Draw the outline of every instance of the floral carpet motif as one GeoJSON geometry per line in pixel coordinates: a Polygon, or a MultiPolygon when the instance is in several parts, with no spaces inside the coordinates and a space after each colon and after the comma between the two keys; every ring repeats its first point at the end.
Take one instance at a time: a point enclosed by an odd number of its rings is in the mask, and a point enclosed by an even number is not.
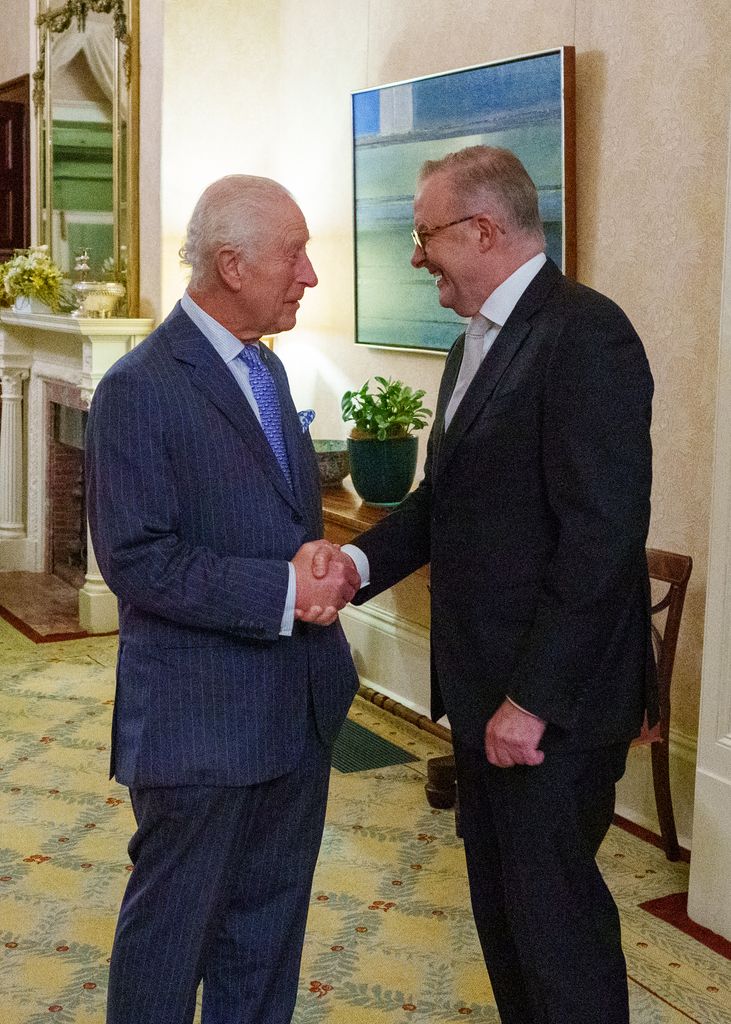
{"type": "MultiPolygon", "coordinates": [[[[127,791],[107,779],[116,636],[37,645],[0,620],[0,1021],[4,1024],[102,1024],[109,956],[116,914],[129,871],[126,847],[133,825],[127,791]]],[[[427,757],[448,752],[444,742],[357,698],[350,719],[417,756],[415,762],[370,771],[333,774],[325,838],[313,889],[295,1024],[401,1024],[407,1022],[497,1024],[497,1017],[469,909],[462,847],[454,832],[453,813],[430,809],[424,796],[427,757]]],[[[638,904],[687,889],[687,864],[667,862],[661,850],[615,827],[600,851],[600,863],[620,907],[629,972],[633,1024],[731,1024],[731,963],[678,929],[642,910],[638,904]]]]}

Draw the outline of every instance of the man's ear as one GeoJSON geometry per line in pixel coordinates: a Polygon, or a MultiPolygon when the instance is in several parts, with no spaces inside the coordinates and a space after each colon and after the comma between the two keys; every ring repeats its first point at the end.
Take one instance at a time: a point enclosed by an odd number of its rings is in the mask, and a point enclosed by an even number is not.
{"type": "Polygon", "coordinates": [[[243,286],[244,270],[240,254],[236,249],[229,247],[222,247],[216,254],[215,259],[217,272],[223,284],[232,291],[239,292],[243,286]]]}
{"type": "Polygon", "coordinates": [[[478,215],[476,219],[480,234],[479,244],[481,251],[486,252],[493,248],[500,238],[500,236],[505,234],[505,229],[499,224],[487,213],[483,213],[478,215]]]}

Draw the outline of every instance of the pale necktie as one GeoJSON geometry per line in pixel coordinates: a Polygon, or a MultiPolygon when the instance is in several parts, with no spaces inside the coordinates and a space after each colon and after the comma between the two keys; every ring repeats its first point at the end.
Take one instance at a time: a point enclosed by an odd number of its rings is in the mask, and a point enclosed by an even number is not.
{"type": "Polygon", "coordinates": [[[259,410],[259,415],[262,428],[276,458],[288,482],[292,484],[281,420],[281,411],[275,383],[268,369],[262,360],[258,345],[245,343],[239,356],[247,365],[250,386],[259,410]]]}
{"type": "Polygon", "coordinates": [[[456,383],[445,413],[444,421],[445,431],[449,426],[452,419],[469,386],[478,370],[482,360],[485,335],[489,328],[493,326],[492,322],[481,313],[477,313],[472,318],[466,331],[462,361],[456,383]]]}

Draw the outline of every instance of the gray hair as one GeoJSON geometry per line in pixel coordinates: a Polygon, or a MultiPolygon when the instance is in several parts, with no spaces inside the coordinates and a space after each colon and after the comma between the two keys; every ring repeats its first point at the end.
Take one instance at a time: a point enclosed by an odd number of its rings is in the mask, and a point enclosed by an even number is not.
{"type": "Polygon", "coordinates": [[[180,259],[191,268],[191,285],[195,288],[208,283],[213,273],[215,255],[224,246],[230,246],[240,252],[243,259],[251,262],[259,255],[270,237],[271,218],[272,210],[284,200],[292,200],[291,194],[280,184],[269,178],[250,175],[228,175],[213,183],[205,189],[195,206],[187,228],[185,240],[180,250],[180,259]]]}
{"type": "Polygon", "coordinates": [[[419,183],[435,174],[443,173],[448,175],[458,198],[468,201],[476,198],[487,203],[490,211],[505,219],[508,226],[521,233],[545,242],[543,227],[539,212],[537,189],[522,163],[514,153],[506,149],[481,145],[475,145],[446,155],[440,159],[425,162],[420,170],[419,183]]]}

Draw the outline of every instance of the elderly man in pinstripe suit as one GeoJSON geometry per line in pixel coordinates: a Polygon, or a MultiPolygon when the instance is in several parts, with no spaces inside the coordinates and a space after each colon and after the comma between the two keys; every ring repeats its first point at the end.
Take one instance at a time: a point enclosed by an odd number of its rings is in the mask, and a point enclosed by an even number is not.
{"type": "Polygon", "coordinates": [[[103,575],[119,599],[120,633],[111,771],[130,790],[137,828],[128,848],[134,867],[121,908],[111,961],[107,1021],[111,1024],[186,1024],[192,1020],[201,981],[204,1024],[287,1024],[293,1012],[311,882],[323,828],[332,743],[356,690],[357,676],[336,614],[360,584],[356,573],[335,550],[329,577],[316,581],[310,572],[313,551],[322,531],[318,470],[309,433],[295,411],[282,363],[257,343],[263,334],[292,329],[304,290],[318,282],[306,251],[308,229],[300,209],[286,190],[270,179],[232,175],[207,188],[193,213],[183,251],[193,270],[189,289],[161,327],[107,372],[92,401],[87,437],[88,506],[94,546],[103,575]]]}

